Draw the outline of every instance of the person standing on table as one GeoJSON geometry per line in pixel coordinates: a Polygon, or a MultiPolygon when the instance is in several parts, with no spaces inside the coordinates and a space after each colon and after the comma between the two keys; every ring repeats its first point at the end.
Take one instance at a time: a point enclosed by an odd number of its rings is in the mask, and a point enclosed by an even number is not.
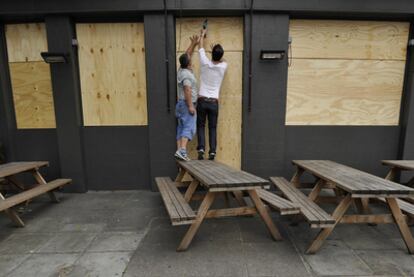
{"type": "Polygon", "coordinates": [[[199,160],[203,160],[205,151],[205,131],[206,119],[208,119],[209,143],[209,160],[214,160],[216,155],[217,139],[217,125],[219,106],[219,95],[221,86],[228,64],[224,61],[222,59],[224,52],[223,47],[219,44],[212,45],[212,59],[210,60],[206,55],[204,44],[204,38],[208,29],[202,29],[200,37],[199,47],[200,65],[200,85],[199,96],[197,102],[197,113],[198,157],[199,160]]]}
{"type": "Polygon", "coordinates": [[[179,57],[180,68],[178,69],[177,76],[177,93],[178,99],[175,110],[177,121],[178,121],[176,138],[177,144],[177,150],[174,155],[177,159],[185,161],[190,160],[187,154],[187,145],[188,141],[191,141],[196,131],[196,120],[197,116],[195,107],[196,105],[198,94],[197,85],[197,81],[193,73],[192,68],[191,59],[194,49],[199,42],[199,36],[195,35],[189,38],[191,42],[186,52],[179,57]]]}

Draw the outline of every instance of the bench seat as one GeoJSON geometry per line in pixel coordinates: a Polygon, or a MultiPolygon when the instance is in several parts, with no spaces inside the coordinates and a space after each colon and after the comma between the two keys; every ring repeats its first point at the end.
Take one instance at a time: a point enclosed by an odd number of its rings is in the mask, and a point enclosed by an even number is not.
{"type": "Polygon", "coordinates": [[[300,213],[300,207],[285,199],[269,191],[267,191],[263,189],[256,189],[257,192],[262,201],[266,203],[272,207],[273,208],[280,212],[281,215],[297,214],[300,213]]]}
{"type": "Polygon", "coordinates": [[[45,184],[39,185],[19,193],[0,201],[0,211],[3,211],[38,196],[47,192],[49,192],[70,183],[73,180],[69,179],[57,179],[45,184]]]}
{"type": "Polygon", "coordinates": [[[170,218],[172,225],[179,225],[192,224],[196,216],[190,205],[184,200],[184,198],[177,188],[176,183],[169,177],[156,177],[155,180],[164,203],[170,218]]]}
{"type": "Polygon", "coordinates": [[[331,216],[315,203],[312,201],[303,193],[298,189],[289,183],[285,178],[281,177],[271,177],[270,179],[273,184],[286,196],[286,198],[293,202],[293,204],[299,206],[301,213],[309,223],[312,228],[318,228],[333,227],[335,223],[335,219],[331,216]]]}
{"type": "MultiPolygon", "coordinates": [[[[414,204],[408,202],[400,199],[397,199],[398,204],[402,212],[406,214],[411,217],[414,217],[414,204]]],[[[386,202],[385,198],[378,198],[380,201],[386,203],[386,202]]]]}

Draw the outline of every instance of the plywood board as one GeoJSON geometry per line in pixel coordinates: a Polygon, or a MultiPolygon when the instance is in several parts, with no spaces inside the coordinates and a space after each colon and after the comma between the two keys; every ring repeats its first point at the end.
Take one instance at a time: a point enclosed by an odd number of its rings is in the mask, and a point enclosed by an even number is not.
{"type": "Polygon", "coordinates": [[[144,23],[101,23],[97,24],[76,24],[79,46],[79,61],[84,121],[84,126],[106,126],[137,125],[147,125],[147,105],[144,37],[144,23]]]}
{"type": "Polygon", "coordinates": [[[17,128],[56,128],[52,91],[49,65],[43,62],[20,62],[18,63],[10,63],[10,71],[12,84],[14,104],[17,124],[17,128]]]}
{"type": "MultiPolygon", "coordinates": [[[[222,86],[220,94],[219,113],[217,135],[217,160],[236,168],[241,168],[241,143],[242,121],[242,88],[243,34],[243,26],[242,19],[238,18],[211,18],[209,21],[209,36],[215,39],[211,41],[222,44],[225,50],[224,58],[229,64],[222,86]],[[222,35],[225,33],[229,35],[222,35]]],[[[199,32],[204,18],[186,18],[182,23],[181,42],[181,46],[176,48],[182,50],[177,53],[177,66],[179,65],[178,58],[187,48],[189,41],[188,37],[194,32],[199,32]]],[[[195,135],[194,140],[190,142],[188,146],[190,157],[194,159],[197,158],[197,139],[195,135]]],[[[199,56],[196,49],[192,59],[193,69],[198,81],[199,79],[199,56]]],[[[178,44],[180,32],[176,31],[178,44]]],[[[207,55],[211,58],[211,54],[208,49],[207,55]]],[[[206,143],[208,140],[208,132],[206,132],[206,143]]],[[[177,31],[180,22],[177,19],[177,31]]],[[[208,152],[208,142],[206,148],[208,152]]]]}
{"type": "Polygon", "coordinates": [[[398,125],[405,61],[353,60],[300,59],[295,59],[289,71],[286,124],[291,125],[398,125]]]}
{"type": "Polygon", "coordinates": [[[292,38],[292,52],[294,58],[320,58],[343,59],[382,59],[405,60],[409,29],[409,22],[403,22],[356,21],[320,20],[290,20],[290,35],[292,38]]]}
{"type": "MultiPolygon", "coordinates": [[[[243,18],[239,17],[208,17],[208,31],[206,41],[206,45],[210,46],[212,44],[220,43],[226,52],[243,51],[243,18]]],[[[195,34],[200,34],[203,22],[207,18],[178,18],[176,21],[176,48],[179,53],[187,50],[189,37],[195,34]]]]}
{"type": "Polygon", "coordinates": [[[42,61],[40,53],[48,50],[45,23],[31,23],[29,24],[8,24],[5,26],[8,55],[9,62],[17,62],[38,61],[42,61]]]}

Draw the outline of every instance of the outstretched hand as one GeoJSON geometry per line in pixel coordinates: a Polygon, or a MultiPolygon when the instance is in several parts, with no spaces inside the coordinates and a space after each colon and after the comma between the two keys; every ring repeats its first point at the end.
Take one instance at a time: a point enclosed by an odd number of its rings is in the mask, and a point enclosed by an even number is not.
{"type": "Polygon", "coordinates": [[[191,44],[193,45],[197,45],[199,42],[199,37],[198,35],[194,35],[190,37],[191,44]]]}

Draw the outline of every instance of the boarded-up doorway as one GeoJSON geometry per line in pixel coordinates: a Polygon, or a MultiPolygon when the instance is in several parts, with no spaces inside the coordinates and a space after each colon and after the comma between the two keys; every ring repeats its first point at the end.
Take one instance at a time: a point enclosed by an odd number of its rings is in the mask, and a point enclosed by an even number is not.
{"type": "MultiPolygon", "coordinates": [[[[215,18],[208,18],[208,33],[206,41],[206,45],[220,43],[223,47],[225,52],[224,58],[229,64],[222,86],[220,93],[218,126],[217,133],[217,160],[224,163],[237,168],[241,168],[241,139],[242,117],[242,72],[243,50],[243,18],[215,18]]],[[[194,34],[199,34],[203,22],[205,18],[182,18],[176,20],[176,38],[177,60],[180,55],[185,52],[189,44],[189,37],[194,34]]],[[[199,82],[199,58],[197,50],[194,53],[192,62],[194,72],[199,82]]],[[[196,158],[197,137],[189,144],[189,152],[192,159],[196,158]]],[[[206,50],[209,57],[211,56],[210,46],[206,50]]],[[[205,140],[208,141],[208,135],[205,140]]]]}

